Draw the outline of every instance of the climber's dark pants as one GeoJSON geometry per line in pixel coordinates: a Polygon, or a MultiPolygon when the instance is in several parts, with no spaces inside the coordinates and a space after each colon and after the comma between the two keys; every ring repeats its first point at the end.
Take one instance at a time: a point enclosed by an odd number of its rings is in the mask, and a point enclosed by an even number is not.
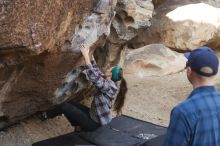
{"type": "Polygon", "coordinates": [[[101,124],[97,123],[90,118],[89,112],[89,108],[78,103],[69,103],[65,102],[55,107],[54,109],[47,111],[47,116],[48,118],[52,118],[62,114],[66,115],[65,116],[71,124],[73,126],[80,126],[83,131],[93,131],[97,129],[100,125],[101,124]]]}

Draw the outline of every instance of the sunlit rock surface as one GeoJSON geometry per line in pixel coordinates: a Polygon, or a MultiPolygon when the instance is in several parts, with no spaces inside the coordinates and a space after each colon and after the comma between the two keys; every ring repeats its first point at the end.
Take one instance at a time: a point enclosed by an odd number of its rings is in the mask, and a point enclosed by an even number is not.
{"type": "Polygon", "coordinates": [[[144,47],[133,50],[129,50],[125,53],[124,70],[126,74],[134,74],[138,77],[155,76],[162,76],[179,72],[185,68],[186,60],[183,54],[177,53],[173,51],[161,44],[153,44],[144,47]]]}
{"type": "Polygon", "coordinates": [[[218,0],[211,0],[207,1],[203,0],[188,0],[184,1],[178,0],[169,0],[159,5],[155,10],[155,15],[152,20],[152,24],[150,28],[146,30],[141,30],[138,37],[133,40],[131,44],[134,48],[153,43],[158,43],[158,42],[162,43],[166,46],[175,50],[183,51],[186,50],[192,50],[200,46],[207,45],[214,48],[214,49],[218,49],[220,44],[219,42],[220,32],[220,1],[218,0]]]}

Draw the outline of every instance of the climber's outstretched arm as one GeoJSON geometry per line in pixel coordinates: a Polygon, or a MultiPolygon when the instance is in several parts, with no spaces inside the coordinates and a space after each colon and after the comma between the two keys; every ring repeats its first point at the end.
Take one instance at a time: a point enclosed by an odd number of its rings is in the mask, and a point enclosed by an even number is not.
{"type": "Polygon", "coordinates": [[[89,55],[89,49],[84,46],[84,44],[81,44],[80,47],[81,52],[85,60],[86,64],[87,65],[91,64],[90,58],[89,55]]]}

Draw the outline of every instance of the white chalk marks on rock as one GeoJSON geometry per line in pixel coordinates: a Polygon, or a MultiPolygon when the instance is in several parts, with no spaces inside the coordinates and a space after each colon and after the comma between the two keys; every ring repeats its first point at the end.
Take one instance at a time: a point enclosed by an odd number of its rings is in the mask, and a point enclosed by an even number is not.
{"type": "Polygon", "coordinates": [[[63,81],[62,85],[55,91],[54,95],[55,97],[50,101],[54,104],[58,104],[63,102],[71,97],[71,95],[77,94],[78,93],[84,89],[84,83],[86,79],[86,75],[83,72],[83,67],[81,67],[77,69],[74,69],[68,73],[63,81]]]}

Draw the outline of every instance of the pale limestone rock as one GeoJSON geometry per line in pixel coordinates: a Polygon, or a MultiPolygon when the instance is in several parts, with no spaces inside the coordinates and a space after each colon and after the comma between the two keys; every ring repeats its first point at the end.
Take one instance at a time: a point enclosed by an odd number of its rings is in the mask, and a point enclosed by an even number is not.
{"type": "Polygon", "coordinates": [[[220,29],[220,8],[217,8],[204,3],[199,3],[195,4],[189,4],[181,6],[170,12],[165,15],[169,18],[169,21],[172,21],[171,25],[166,24],[167,29],[166,36],[163,37],[162,40],[167,46],[174,48],[187,49],[192,50],[200,46],[206,45],[207,44],[212,40],[219,37],[220,35],[219,31],[220,29]],[[176,31],[172,31],[172,29],[174,30],[176,31]]]}
{"type": "Polygon", "coordinates": [[[102,14],[108,14],[112,11],[113,11],[114,8],[117,2],[117,0],[98,0],[98,1],[94,9],[94,12],[102,14]]]}
{"type": "Polygon", "coordinates": [[[130,40],[136,36],[137,34],[137,30],[141,28],[146,28],[150,26],[151,25],[149,20],[152,18],[153,11],[154,7],[152,1],[150,0],[118,0],[117,6],[116,9],[117,13],[116,17],[113,22],[113,26],[116,31],[118,35],[121,40],[126,40],[126,41],[130,40]]]}
{"type": "Polygon", "coordinates": [[[108,37],[110,33],[110,26],[113,19],[114,19],[115,13],[113,10],[109,15],[102,15],[93,13],[93,14],[87,17],[81,26],[81,28],[75,33],[73,38],[71,42],[71,46],[66,48],[65,51],[67,51],[71,50],[76,53],[80,53],[80,45],[83,44],[84,44],[86,48],[89,48],[93,46],[99,39],[102,35],[106,35],[104,36],[108,37]]]}
{"type": "Polygon", "coordinates": [[[138,36],[131,43],[134,48],[143,46],[148,44],[155,43],[162,43],[166,46],[175,50],[185,51],[186,50],[192,50],[203,45],[207,45],[214,48],[214,49],[218,49],[220,45],[220,1],[218,0],[208,0],[210,1],[202,0],[188,0],[184,1],[180,0],[170,0],[163,3],[155,10],[156,14],[152,21],[152,26],[148,29],[143,30],[139,31],[138,36]]]}
{"type": "Polygon", "coordinates": [[[107,68],[120,62],[121,52],[123,50],[124,46],[129,45],[133,38],[134,39],[138,34],[140,29],[147,28],[150,26],[150,20],[152,17],[154,8],[151,0],[118,0],[116,7],[116,13],[115,18],[112,23],[111,32],[108,39],[107,40],[105,46],[101,49],[97,49],[96,54],[105,54],[105,56],[101,55],[99,55],[102,60],[97,62],[102,65],[103,68],[107,68]]]}
{"type": "Polygon", "coordinates": [[[138,76],[136,77],[151,76],[161,76],[179,72],[184,69],[186,62],[186,58],[182,55],[184,54],[177,53],[173,51],[161,44],[153,44],[138,49],[132,50],[128,50],[125,56],[124,66],[124,70],[126,74],[134,74],[138,76]]]}
{"type": "Polygon", "coordinates": [[[104,70],[120,62],[121,52],[122,51],[124,46],[128,44],[138,33],[139,28],[140,29],[147,28],[150,26],[150,19],[152,18],[153,10],[153,4],[151,0],[118,0],[118,1],[115,8],[116,12],[115,18],[112,22],[110,34],[106,41],[105,45],[103,47],[96,49],[95,54],[99,57],[97,61],[98,63],[104,70]]]}

